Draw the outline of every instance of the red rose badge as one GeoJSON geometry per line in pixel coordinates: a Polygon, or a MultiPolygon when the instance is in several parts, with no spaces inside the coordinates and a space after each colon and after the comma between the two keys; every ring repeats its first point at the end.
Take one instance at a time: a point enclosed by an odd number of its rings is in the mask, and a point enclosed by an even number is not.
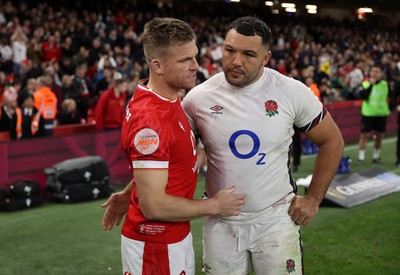
{"type": "Polygon", "coordinates": [[[268,100],[270,101],[265,102],[265,106],[266,114],[267,115],[270,117],[274,116],[279,113],[278,110],[278,106],[276,102],[272,100],[268,100]]]}
{"type": "Polygon", "coordinates": [[[295,272],[295,261],[291,259],[290,259],[286,261],[286,271],[289,273],[295,272]]]}

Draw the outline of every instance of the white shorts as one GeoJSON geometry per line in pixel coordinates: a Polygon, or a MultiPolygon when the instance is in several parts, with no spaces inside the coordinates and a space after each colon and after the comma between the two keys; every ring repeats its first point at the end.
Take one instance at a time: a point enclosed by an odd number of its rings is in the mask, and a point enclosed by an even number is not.
{"type": "Polygon", "coordinates": [[[123,275],[195,275],[195,269],[194,252],[192,242],[192,235],[190,232],[185,239],[177,243],[167,244],[144,242],[127,238],[124,236],[121,237],[121,251],[123,275]]]}
{"type": "Polygon", "coordinates": [[[208,216],[204,218],[203,237],[203,269],[207,274],[224,275],[243,275],[253,271],[258,275],[292,275],[303,274],[303,270],[302,253],[299,226],[294,223],[288,214],[288,210],[290,206],[293,195],[288,195],[286,201],[270,207],[266,210],[252,222],[228,222],[213,216],[208,216]]]}

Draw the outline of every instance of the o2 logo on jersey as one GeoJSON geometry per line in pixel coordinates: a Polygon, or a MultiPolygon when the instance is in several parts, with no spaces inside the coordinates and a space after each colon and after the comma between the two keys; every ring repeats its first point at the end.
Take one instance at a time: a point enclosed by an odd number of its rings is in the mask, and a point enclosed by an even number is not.
{"type": "Polygon", "coordinates": [[[265,165],[265,163],[264,159],[266,155],[265,153],[259,153],[260,145],[260,140],[258,136],[253,132],[248,130],[239,130],[232,134],[232,135],[229,140],[229,146],[233,154],[238,158],[243,159],[247,159],[251,158],[257,154],[258,154],[259,158],[256,164],[259,165],[265,165]],[[247,136],[251,138],[253,142],[253,147],[250,152],[244,154],[238,151],[236,147],[236,141],[239,137],[244,135],[247,136]]]}

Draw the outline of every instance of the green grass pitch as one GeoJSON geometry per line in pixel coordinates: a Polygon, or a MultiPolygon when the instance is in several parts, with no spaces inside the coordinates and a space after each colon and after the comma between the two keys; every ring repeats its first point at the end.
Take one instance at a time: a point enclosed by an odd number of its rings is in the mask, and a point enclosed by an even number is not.
{"type": "MultiPolygon", "coordinates": [[[[100,224],[104,210],[100,208],[101,200],[69,205],[48,203],[41,207],[13,213],[0,212],[0,275],[30,274],[35,275],[84,275],[93,274],[102,275],[121,274],[120,249],[120,227],[110,232],[104,232],[100,224]]],[[[304,247],[305,275],[391,275],[399,274],[400,250],[400,193],[396,193],[362,205],[347,209],[335,207],[321,207],[319,212],[310,225],[302,227],[302,236],[304,247]]],[[[396,139],[392,137],[384,140],[382,155],[385,164],[379,166],[387,170],[400,174],[400,169],[394,165],[395,159],[396,139]]],[[[371,159],[373,145],[369,142],[366,161],[363,165],[357,165],[357,145],[348,145],[344,153],[352,158],[352,172],[360,171],[374,166],[371,159]]],[[[196,274],[201,274],[201,220],[192,221],[192,228],[196,258],[196,274]]],[[[299,172],[294,174],[295,178],[305,177],[312,172],[313,156],[303,156],[299,172]]],[[[204,187],[204,178],[199,178],[196,196],[199,199],[204,187]]]]}

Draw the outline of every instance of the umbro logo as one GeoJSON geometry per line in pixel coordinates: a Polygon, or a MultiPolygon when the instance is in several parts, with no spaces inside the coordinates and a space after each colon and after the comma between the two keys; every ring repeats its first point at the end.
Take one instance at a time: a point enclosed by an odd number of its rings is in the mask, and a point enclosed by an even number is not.
{"type": "Polygon", "coordinates": [[[210,108],[213,112],[210,113],[212,114],[222,114],[222,110],[224,109],[222,106],[218,105],[214,105],[214,106],[210,108]]]}

